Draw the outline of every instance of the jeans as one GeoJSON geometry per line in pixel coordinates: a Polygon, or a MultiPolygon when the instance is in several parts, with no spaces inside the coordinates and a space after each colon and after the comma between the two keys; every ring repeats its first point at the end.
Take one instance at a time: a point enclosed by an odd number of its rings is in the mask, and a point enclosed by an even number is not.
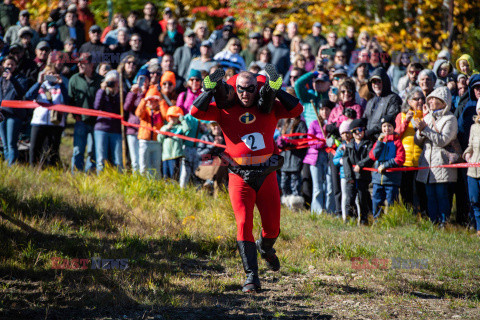
{"type": "Polygon", "coordinates": [[[76,121],[74,128],[73,148],[72,163],[72,173],[76,170],[83,171],[85,168],[85,172],[95,169],[95,163],[96,159],[95,152],[95,143],[93,131],[93,126],[86,123],[82,121],[76,121]],[[87,149],[87,160],[85,167],[84,158],[85,149],[87,149]]]}
{"type": "Polygon", "coordinates": [[[126,135],[130,159],[131,163],[132,173],[139,171],[139,142],[137,136],[138,135],[126,135]]]}
{"type": "Polygon", "coordinates": [[[393,205],[394,202],[398,200],[399,190],[399,186],[387,185],[382,185],[374,183],[373,188],[372,194],[373,193],[372,199],[373,215],[376,220],[381,214],[381,207],[387,199],[387,206],[393,205]]]}
{"type": "Polygon", "coordinates": [[[181,158],[175,158],[177,159],[172,159],[163,161],[163,175],[165,179],[176,179],[177,174],[179,167],[181,158]]]}
{"type": "Polygon", "coordinates": [[[427,211],[430,218],[433,223],[445,223],[447,219],[450,215],[451,209],[451,205],[449,195],[449,183],[426,183],[427,207],[427,211]]]}
{"type": "Polygon", "coordinates": [[[190,179],[191,176],[195,171],[198,167],[200,162],[199,156],[196,147],[184,146],[184,152],[185,156],[181,159],[180,180],[180,187],[185,188],[190,179]]]}
{"type": "Polygon", "coordinates": [[[301,172],[300,171],[294,172],[287,172],[281,171],[281,183],[280,183],[283,197],[284,196],[290,196],[288,195],[300,196],[302,184],[301,172]]]}
{"type": "Polygon", "coordinates": [[[157,180],[161,178],[162,149],[162,145],[160,142],[148,140],[139,140],[139,169],[141,174],[157,179],[157,180]]]}
{"type": "Polygon", "coordinates": [[[310,165],[310,170],[312,178],[313,190],[311,209],[311,212],[314,213],[320,214],[323,210],[329,213],[333,214],[335,211],[335,200],[333,190],[332,178],[331,171],[328,161],[328,156],[326,152],[320,151],[318,156],[317,161],[315,166],[310,165]]]}
{"type": "Polygon", "coordinates": [[[3,144],[4,158],[7,162],[9,166],[15,163],[18,158],[18,147],[17,145],[19,137],[22,121],[18,118],[13,117],[9,117],[4,119],[4,121],[0,123],[0,136],[2,140],[3,144]]]}
{"type": "Polygon", "coordinates": [[[104,168],[105,162],[108,161],[115,165],[118,169],[123,170],[122,151],[122,137],[120,133],[111,133],[99,130],[95,130],[94,133],[96,145],[96,153],[97,173],[102,172],[104,168]]]}
{"type": "Polygon", "coordinates": [[[477,231],[480,231],[480,178],[473,178],[469,176],[467,177],[468,183],[469,198],[470,200],[471,206],[473,209],[477,231]]]}

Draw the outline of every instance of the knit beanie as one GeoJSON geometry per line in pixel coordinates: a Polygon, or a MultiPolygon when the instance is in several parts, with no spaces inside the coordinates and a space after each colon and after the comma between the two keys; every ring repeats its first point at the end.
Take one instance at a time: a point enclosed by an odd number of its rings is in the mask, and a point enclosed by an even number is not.
{"type": "Polygon", "coordinates": [[[197,78],[201,80],[202,79],[202,75],[200,71],[195,69],[191,69],[191,71],[190,71],[188,79],[195,78],[197,78]]]}
{"type": "Polygon", "coordinates": [[[153,85],[148,89],[148,90],[145,96],[145,100],[154,99],[160,100],[161,99],[161,95],[157,88],[157,86],[153,85]]]}
{"type": "Polygon", "coordinates": [[[348,119],[348,120],[343,121],[340,126],[339,129],[340,134],[342,134],[346,132],[347,132],[351,131],[349,129],[350,123],[351,125],[352,120],[348,119]]]}
{"type": "Polygon", "coordinates": [[[162,84],[167,81],[172,83],[174,87],[176,86],[176,82],[175,75],[172,71],[167,71],[162,75],[161,79],[160,84],[162,84]]]}
{"type": "Polygon", "coordinates": [[[366,120],[363,118],[359,118],[361,119],[356,119],[354,120],[350,123],[349,130],[352,130],[356,128],[365,128],[366,126],[366,120]]]}
{"type": "Polygon", "coordinates": [[[444,102],[446,106],[445,109],[446,111],[450,109],[452,98],[450,91],[447,86],[443,86],[437,88],[429,94],[426,100],[428,105],[428,101],[434,97],[439,99],[444,102]]]}
{"type": "Polygon", "coordinates": [[[384,123],[388,123],[392,125],[395,130],[396,125],[395,122],[395,120],[396,116],[392,114],[389,114],[382,117],[381,122],[382,126],[384,123]]]}

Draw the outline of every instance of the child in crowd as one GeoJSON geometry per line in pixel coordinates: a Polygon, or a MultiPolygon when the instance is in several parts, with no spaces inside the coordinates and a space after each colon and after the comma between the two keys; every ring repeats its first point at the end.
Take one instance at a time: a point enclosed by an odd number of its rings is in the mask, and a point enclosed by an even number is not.
{"type": "Polygon", "coordinates": [[[456,62],[456,68],[462,73],[469,77],[474,74],[477,74],[478,72],[475,68],[474,62],[473,58],[469,55],[467,54],[463,54],[456,62]]]}
{"type": "MultiPolygon", "coordinates": [[[[183,140],[177,137],[164,135],[158,135],[157,140],[162,143],[163,176],[166,180],[168,178],[173,179],[178,179],[181,158],[184,156],[183,145],[183,140]]],[[[161,131],[184,135],[189,130],[189,126],[184,118],[182,109],[176,106],[168,107],[167,116],[168,123],[161,128],[161,131]]]]}
{"type": "Polygon", "coordinates": [[[348,120],[343,121],[339,129],[342,141],[342,143],[337,149],[334,157],[333,162],[336,166],[340,168],[341,189],[342,197],[341,202],[341,206],[342,218],[345,223],[347,219],[347,197],[345,196],[347,192],[347,180],[345,179],[344,168],[344,160],[343,158],[347,144],[349,144],[352,139],[352,135],[349,129],[350,123],[353,121],[350,119],[346,119],[348,120]]]}
{"type": "MultiPolygon", "coordinates": [[[[480,168],[476,167],[472,167],[468,169],[467,175],[469,196],[472,208],[474,212],[477,234],[480,237],[480,168]]],[[[479,98],[476,108],[477,116],[474,117],[474,123],[471,128],[468,146],[463,155],[464,159],[469,163],[480,163],[480,100],[479,98]]]]}
{"type": "Polygon", "coordinates": [[[369,139],[365,139],[366,122],[364,118],[353,120],[350,124],[349,129],[353,135],[353,139],[346,145],[343,157],[343,165],[346,184],[346,191],[345,195],[348,213],[351,214],[354,208],[355,202],[357,205],[357,213],[359,223],[364,225],[368,224],[368,214],[371,210],[371,197],[368,189],[371,179],[371,175],[369,171],[361,170],[365,167],[371,167],[374,163],[369,157],[369,152],[373,146],[369,139]]]}
{"type": "MultiPolygon", "coordinates": [[[[283,138],[280,136],[277,141],[277,144],[280,149],[285,149],[280,154],[286,159],[281,170],[281,181],[280,185],[282,194],[282,203],[287,205],[291,208],[294,209],[303,207],[304,199],[301,195],[302,180],[301,175],[303,160],[306,154],[306,149],[288,149],[294,146],[288,141],[292,138],[283,138]]],[[[281,134],[302,133],[307,133],[308,129],[305,123],[300,117],[287,119],[281,119],[279,125],[281,134]]],[[[303,138],[307,136],[301,136],[299,137],[295,137],[292,139],[303,138]]]]}
{"type": "Polygon", "coordinates": [[[139,169],[141,174],[160,179],[161,175],[162,143],[157,142],[157,133],[149,129],[159,130],[163,126],[164,122],[160,109],[160,93],[156,87],[157,86],[151,86],[137,108],[135,114],[140,120],[140,124],[141,126],[138,131],[139,149],[139,169]]]}
{"type": "Polygon", "coordinates": [[[335,203],[333,193],[333,189],[331,171],[329,164],[329,157],[327,151],[325,127],[333,104],[329,103],[331,101],[324,99],[320,104],[319,108],[318,119],[311,122],[308,132],[324,142],[311,144],[304,159],[303,163],[310,165],[310,171],[312,179],[313,189],[312,195],[311,210],[312,214],[319,214],[323,211],[333,214],[335,211],[335,203]]]}
{"type": "Polygon", "coordinates": [[[386,169],[390,168],[403,166],[405,159],[405,151],[398,134],[394,132],[395,128],[395,117],[392,115],[387,115],[381,119],[381,124],[382,132],[375,143],[369,154],[371,160],[375,160],[375,168],[378,170],[372,174],[373,186],[372,199],[373,215],[375,220],[380,216],[382,204],[387,200],[388,206],[392,205],[398,198],[399,190],[401,184],[402,172],[386,172],[386,169]]]}
{"type": "Polygon", "coordinates": [[[175,90],[176,84],[176,79],[175,74],[171,71],[166,71],[162,76],[160,81],[161,91],[160,111],[161,111],[163,119],[167,119],[167,112],[170,107],[176,106],[177,98],[177,94],[175,90]]]}

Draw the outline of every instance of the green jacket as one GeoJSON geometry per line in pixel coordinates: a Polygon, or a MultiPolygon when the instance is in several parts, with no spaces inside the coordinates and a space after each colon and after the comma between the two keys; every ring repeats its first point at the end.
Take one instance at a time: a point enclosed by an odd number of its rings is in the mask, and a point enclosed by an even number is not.
{"type": "MultiPolygon", "coordinates": [[[[86,77],[82,74],[78,73],[73,75],[69,81],[68,92],[69,97],[71,102],[74,106],[83,108],[88,109],[93,109],[96,93],[100,86],[102,80],[101,76],[94,72],[91,79],[87,82],[86,77]]],[[[82,120],[90,125],[94,125],[97,117],[82,115],[82,120]]]]}
{"type": "Polygon", "coordinates": [[[308,127],[310,127],[311,122],[317,119],[316,114],[313,108],[312,101],[317,105],[322,100],[328,98],[328,92],[320,93],[315,91],[311,89],[307,89],[307,85],[313,78],[313,72],[308,72],[300,77],[295,83],[295,91],[297,96],[301,103],[304,107],[303,116],[308,127]]]}
{"type": "Polygon", "coordinates": [[[0,25],[3,26],[4,32],[11,26],[16,24],[18,20],[19,12],[20,12],[18,8],[13,4],[7,5],[3,3],[3,0],[1,4],[0,2],[0,25]]]}
{"type": "MultiPolygon", "coordinates": [[[[162,161],[170,160],[179,158],[184,156],[183,148],[183,144],[185,140],[175,137],[167,136],[162,134],[158,134],[157,140],[162,143],[162,161]]],[[[189,128],[187,121],[184,116],[179,117],[180,122],[176,125],[169,129],[167,129],[167,125],[164,125],[159,131],[171,132],[176,134],[185,135],[189,128]]]]}

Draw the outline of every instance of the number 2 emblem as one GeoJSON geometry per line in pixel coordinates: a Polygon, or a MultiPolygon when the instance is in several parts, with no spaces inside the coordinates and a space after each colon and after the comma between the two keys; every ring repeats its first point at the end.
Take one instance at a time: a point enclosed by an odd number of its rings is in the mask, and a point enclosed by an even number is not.
{"type": "Polygon", "coordinates": [[[241,139],[250,150],[254,151],[261,150],[265,148],[265,144],[262,133],[254,132],[256,133],[251,133],[243,136],[241,139]]]}

